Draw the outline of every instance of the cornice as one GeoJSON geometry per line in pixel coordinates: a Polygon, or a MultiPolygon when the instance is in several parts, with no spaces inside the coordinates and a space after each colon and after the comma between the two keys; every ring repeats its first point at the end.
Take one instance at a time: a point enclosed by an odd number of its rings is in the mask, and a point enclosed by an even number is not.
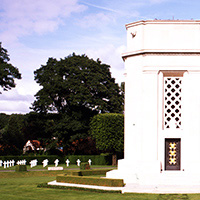
{"type": "Polygon", "coordinates": [[[155,24],[180,24],[178,25],[183,24],[200,24],[200,20],[139,20],[141,21],[132,22],[134,23],[129,23],[125,25],[126,29],[130,28],[131,27],[140,25],[155,24]]]}
{"type": "Polygon", "coordinates": [[[141,50],[129,52],[123,53],[122,56],[123,60],[124,60],[129,57],[136,56],[141,56],[141,55],[145,56],[152,55],[150,56],[154,55],[159,56],[157,55],[168,56],[178,56],[176,55],[181,56],[181,55],[188,56],[200,56],[200,49],[178,49],[180,50],[172,49],[167,49],[163,50],[157,49],[152,50],[150,49],[144,49],[146,50],[141,50]]]}

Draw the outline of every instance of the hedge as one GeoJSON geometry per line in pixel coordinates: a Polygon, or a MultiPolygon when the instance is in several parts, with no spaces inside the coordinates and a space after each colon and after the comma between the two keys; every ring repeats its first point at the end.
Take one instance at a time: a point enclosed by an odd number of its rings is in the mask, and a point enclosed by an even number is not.
{"type": "Polygon", "coordinates": [[[91,169],[89,170],[71,170],[67,171],[64,175],[77,176],[83,176],[98,175],[106,175],[106,172],[110,171],[112,169],[91,169]]]}
{"type": "Polygon", "coordinates": [[[88,162],[89,159],[91,159],[92,163],[90,164],[95,165],[111,165],[112,163],[111,155],[107,154],[102,154],[104,155],[69,155],[64,157],[60,157],[56,155],[49,155],[25,156],[0,156],[0,160],[6,161],[9,160],[15,160],[15,163],[20,160],[24,160],[24,158],[27,162],[28,165],[30,161],[36,159],[38,160],[38,165],[42,165],[43,160],[47,159],[49,160],[48,164],[54,164],[55,159],[59,159],[59,164],[65,164],[65,162],[68,158],[70,160],[70,164],[76,164],[77,159],[80,159],[81,162],[88,162]]]}
{"type": "Polygon", "coordinates": [[[104,114],[99,114],[94,116],[91,121],[90,124],[90,132],[93,138],[95,139],[97,148],[104,151],[111,152],[123,152],[124,146],[124,116],[123,114],[115,113],[102,113],[104,114]]]}
{"type": "Polygon", "coordinates": [[[57,182],[68,183],[80,184],[89,185],[105,186],[112,187],[123,187],[124,185],[123,179],[115,179],[101,178],[95,177],[77,176],[72,176],[60,175],[56,177],[56,180],[57,182]]]}
{"type": "Polygon", "coordinates": [[[80,172],[81,176],[85,176],[96,175],[106,175],[107,172],[113,170],[111,169],[107,170],[109,169],[94,169],[92,170],[81,170],[80,172]]]}

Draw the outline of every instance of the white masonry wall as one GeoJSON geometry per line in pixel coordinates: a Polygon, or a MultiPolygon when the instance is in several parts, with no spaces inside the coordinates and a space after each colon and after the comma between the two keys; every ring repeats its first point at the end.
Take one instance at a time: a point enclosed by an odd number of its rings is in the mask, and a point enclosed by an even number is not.
{"type": "MultiPolygon", "coordinates": [[[[107,173],[107,177],[118,178],[123,178],[126,183],[153,184],[151,183],[160,184],[165,183],[166,179],[172,184],[187,184],[191,182],[194,184],[194,177],[200,177],[200,95],[200,21],[187,20],[181,21],[176,20],[168,21],[151,20],[136,22],[126,25],[127,33],[127,52],[122,55],[125,62],[126,77],[125,86],[125,158],[119,161],[118,169],[107,173]],[[181,128],[175,128],[163,129],[163,74],[167,71],[183,72],[181,98],[181,128]],[[181,169],[177,171],[170,171],[164,170],[165,160],[165,149],[164,144],[166,138],[181,138],[181,169]],[[168,176],[172,173],[176,175],[174,176],[168,176]]],[[[195,184],[200,184],[200,179],[195,184]]]]}

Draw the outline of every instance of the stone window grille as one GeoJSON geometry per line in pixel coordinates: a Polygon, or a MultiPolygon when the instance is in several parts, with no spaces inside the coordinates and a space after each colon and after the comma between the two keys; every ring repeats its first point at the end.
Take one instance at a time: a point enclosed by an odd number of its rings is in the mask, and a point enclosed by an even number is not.
{"type": "Polygon", "coordinates": [[[164,117],[163,118],[164,122],[163,125],[163,129],[177,129],[181,128],[182,124],[181,116],[182,114],[181,110],[182,104],[182,89],[183,73],[173,73],[173,71],[170,73],[164,73],[163,79],[164,83],[163,85],[164,87],[164,109],[163,113],[164,117]]]}

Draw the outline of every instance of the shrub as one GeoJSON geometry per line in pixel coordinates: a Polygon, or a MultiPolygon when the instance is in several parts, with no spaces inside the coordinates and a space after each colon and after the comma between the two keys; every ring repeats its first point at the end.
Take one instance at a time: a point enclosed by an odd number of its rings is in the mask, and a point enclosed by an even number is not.
{"type": "Polygon", "coordinates": [[[27,171],[27,166],[25,165],[16,165],[15,168],[15,172],[18,172],[27,171]]]}
{"type": "Polygon", "coordinates": [[[90,169],[90,165],[86,162],[82,162],[80,166],[80,170],[86,170],[90,169]]]}
{"type": "Polygon", "coordinates": [[[90,169],[88,170],[71,170],[67,171],[64,175],[77,176],[84,176],[99,175],[106,175],[106,172],[110,171],[112,169],[90,169]]]}

